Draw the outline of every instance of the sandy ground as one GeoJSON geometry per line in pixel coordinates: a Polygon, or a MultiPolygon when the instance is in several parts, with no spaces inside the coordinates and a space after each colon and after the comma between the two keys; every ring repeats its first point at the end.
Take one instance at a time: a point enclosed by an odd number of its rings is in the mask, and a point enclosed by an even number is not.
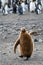
{"type": "Polygon", "coordinates": [[[1,12],[0,15],[0,65],[43,65],[43,10],[42,13],[39,15],[38,15],[35,13],[30,13],[28,12],[23,15],[15,14],[9,14],[6,16],[2,16],[1,12]],[[19,54],[17,49],[17,53],[15,55],[13,49],[14,43],[18,36],[20,31],[21,26],[22,27],[25,26],[28,31],[32,31],[30,30],[35,31],[39,32],[38,33],[38,35],[34,36],[33,34],[32,37],[34,41],[34,49],[33,53],[31,57],[28,61],[24,61],[24,59],[19,58],[19,54]]]}

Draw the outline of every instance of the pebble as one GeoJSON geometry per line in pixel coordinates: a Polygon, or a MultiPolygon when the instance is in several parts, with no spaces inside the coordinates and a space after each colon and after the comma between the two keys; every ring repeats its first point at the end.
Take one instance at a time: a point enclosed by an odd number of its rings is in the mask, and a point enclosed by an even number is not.
{"type": "Polygon", "coordinates": [[[42,42],[42,39],[39,39],[39,42],[42,42]]]}
{"type": "Polygon", "coordinates": [[[34,39],[34,42],[38,42],[38,40],[36,39],[34,39]]]}

